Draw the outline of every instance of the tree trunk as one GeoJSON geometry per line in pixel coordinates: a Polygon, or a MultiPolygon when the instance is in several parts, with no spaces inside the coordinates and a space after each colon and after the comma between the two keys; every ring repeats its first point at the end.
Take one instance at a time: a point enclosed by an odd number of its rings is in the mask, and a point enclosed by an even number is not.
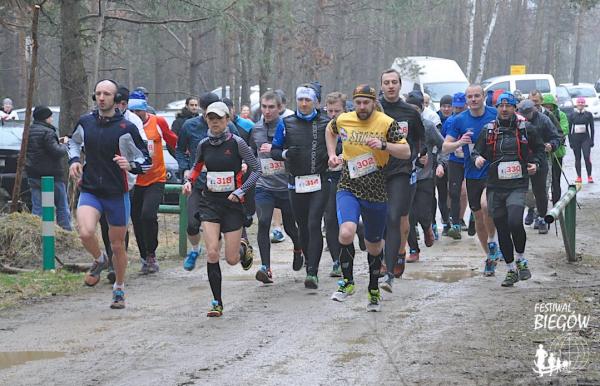
{"type": "Polygon", "coordinates": [[[80,116],[87,110],[88,87],[87,85],[88,81],[83,61],[84,56],[81,47],[81,37],[80,6],[78,0],[62,0],[61,5],[61,48],[60,71],[61,79],[60,83],[61,91],[61,97],[60,136],[70,134],[80,116]]]}
{"type": "Polygon", "coordinates": [[[581,61],[581,36],[583,20],[584,7],[580,5],[578,12],[576,23],[575,52],[575,56],[573,72],[573,77],[572,75],[574,85],[578,85],[579,81],[581,61]]]}
{"type": "Polygon", "coordinates": [[[467,72],[466,76],[470,81],[472,78],[472,73],[474,50],[474,33],[476,10],[476,6],[477,0],[470,0],[471,6],[471,10],[469,18],[469,32],[468,51],[467,68],[467,72]]]}
{"type": "Polygon", "coordinates": [[[499,6],[499,0],[495,0],[493,12],[490,22],[489,22],[487,31],[482,44],[481,53],[479,61],[479,67],[475,81],[478,85],[481,82],[485,66],[487,50],[488,45],[492,34],[494,30],[497,18],[499,6]]]}
{"type": "Polygon", "coordinates": [[[273,35],[274,7],[271,0],[266,0],[266,26],[263,35],[263,51],[262,56],[259,60],[260,66],[259,82],[260,96],[266,92],[269,85],[269,77],[271,69],[273,42],[273,35]]]}
{"type": "MultiPolygon", "coordinates": [[[[98,1],[98,18],[96,28],[96,40],[94,50],[94,69],[92,75],[92,80],[94,85],[98,82],[99,76],[100,61],[101,51],[102,42],[104,34],[104,18],[108,0],[98,1]]],[[[93,90],[90,91],[93,92],[93,90]]]]}

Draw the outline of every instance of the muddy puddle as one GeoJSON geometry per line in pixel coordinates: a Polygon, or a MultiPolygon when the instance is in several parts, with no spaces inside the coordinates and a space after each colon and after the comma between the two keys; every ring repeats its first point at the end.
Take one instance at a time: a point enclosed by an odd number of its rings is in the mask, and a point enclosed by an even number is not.
{"type": "Polygon", "coordinates": [[[440,271],[436,271],[432,272],[424,271],[408,272],[404,274],[404,278],[411,280],[426,280],[445,283],[453,283],[462,280],[477,276],[480,274],[477,270],[463,269],[454,269],[452,270],[440,271]]]}
{"type": "Polygon", "coordinates": [[[52,351],[21,351],[19,352],[0,352],[0,369],[3,369],[33,361],[48,359],[53,359],[62,357],[66,356],[64,352],[52,351]]]}

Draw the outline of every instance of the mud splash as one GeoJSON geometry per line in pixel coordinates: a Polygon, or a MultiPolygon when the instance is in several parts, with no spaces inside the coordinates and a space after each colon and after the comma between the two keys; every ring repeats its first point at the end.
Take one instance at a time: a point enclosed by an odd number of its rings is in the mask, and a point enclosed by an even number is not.
{"type": "Polygon", "coordinates": [[[461,270],[456,269],[452,270],[431,272],[423,271],[411,272],[407,272],[405,278],[412,280],[426,280],[445,283],[453,283],[479,275],[479,272],[475,270],[461,270]]]}
{"type": "Polygon", "coordinates": [[[18,352],[0,352],[0,369],[3,369],[23,364],[31,361],[35,361],[39,360],[60,358],[65,356],[65,352],[51,351],[22,351],[18,352]]]}

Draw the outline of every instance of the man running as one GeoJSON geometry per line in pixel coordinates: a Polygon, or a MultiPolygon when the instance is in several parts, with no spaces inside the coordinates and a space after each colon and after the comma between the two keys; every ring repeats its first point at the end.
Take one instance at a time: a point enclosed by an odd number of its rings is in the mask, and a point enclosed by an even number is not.
{"type": "Polygon", "coordinates": [[[328,166],[327,148],[325,141],[325,133],[329,118],[317,109],[317,91],[309,85],[301,85],[296,90],[297,109],[294,115],[283,118],[283,125],[278,125],[271,147],[271,157],[277,161],[284,161],[289,175],[288,183],[290,200],[294,217],[298,225],[298,233],[303,252],[307,261],[307,274],[304,284],[307,289],[318,289],[318,269],[323,250],[323,240],[321,228],[321,221],[327,204],[329,185],[325,176],[328,166]]]}
{"type": "Polygon", "coordinates": [[[355,252],[353,244],[359,219],[362,216],[365,229],[365,242],[367,247],[369,268],[368,302],[367,311],[379,311],[381,296],[378,286],[383,250],[382,240],[386,224],[387,200],[385,177],[383,170],[392,155],[396,158],[406,160],[411,157],[411,150],[397,122],[385,114],[376,110],[376,93],[374,88],[364,84],[356,87],[353,92],[353,103],[356,111],[341,114],[329,123],[326,136],[329,165],[332,169],[343,164],[336,200],[339,225],[340,261],[343,277],[338,283],[338,288],[332,295],[332,300],[343,301],[354,292],[355,286],[353,274],[353,263],[355,252]],[[342,139],[342,161],[336,152],[338,136],[342,139]]]}
{"type": "Polygon", "coordinates": [[[545,157],[545,148],[543,140],[535,130],[529,130],[529,124],[515,113],[517,102],[515,97],[510,93],[503,93],[498,97],[497,104],[498,112],[497,119],[485,125],[474,148],[471,159],[479,170],[488,166],[487,196],[489,212],[493,218],[497,230],[501,250],[508,268],[506,277],[501,286],[510,287],[520,280],[528,280],[531,276],[527,261],[524,257],[526,234],[523,224],[523,217],[525,205],[525,197],[529,183],[528,179],[538,171],[541,160],[545,157]],[[516,253],[516,264],[514,260],[516,253]]]}
{"type": "Polygon", "coordinates": [[[90,286],[96,285],[100,279],[101,271],[108,268],[108,259],[105,253],[101,252],[96,235],[96,228],[101,215],[105,213],[109,228],[109,236],[113,253],[116,280],[113,286],[112,309],[121,309],[125,307],[124,283],[127,264],[127,254],[125,248],[125,235],[129,219],[130,207],[128,188],[127,173],[141,174],[149,170],[152,165],[147,149],[140,136],[137,128],[130,122],[125,120],[120,112],[114,107],[118,86],[113,80],[102,80],[96,84],[94,94],[98,109],[91,114],[85,114],[79,120],[69,141],[69,175],[79,183],[81,190],[77,211],[77,218],[80,237],[85,248],[95,260],[90,271],[85,275],[85,283],[90,286]],[[86,166],[81,165],[81,149],[85,145],[86,166]]]}
{"type": "Polygon", "coordinates": [[[489,276],[494,275],[496,261],[499,257],[496,232],[493,220],[487,213],[487,203],[485,196],[487,173],[487,166],[480,168],[476,168],[470,157],[470,151],[477,140],[484,126],[496,119],[497,109],[485,105],[485,95],[481,85],[474,84],[467,87],[465,94],[469,109],[456,117],[446,136],[444,144],[444,151],[454,151],[461,147],[464,155],[464,175],[466,182],[468,201],[475,218],[475,229],[481,245],[487,256],[485,262],[484,275],[489,276]]]}
{"type": "Polygon", "coordinates": [[[251,131],[250,144],[260,163],[262,173],[256,184],[255,195],[255,203],[258,222],[257,241],[261,259],[261,265],[256,273],[255,279],[266,284],[273,283],[273,279],[271,267],[270,250],[271,246],[269,232],[273,214],[275,208],[279,208],[282,213],[282,220],[285,231],[293,242],[294,247],[292,268],[297,272],[302,268],[304,260],[298,236],[298,231],[293,214],[288,193],[288,177],[284,162],[274,160],[270,155],[273,141],[278,125],[284,125],[279,115],[279,111],[281,103],[280,96],[272,91],[268,91],[262,95],[260,100],[262,116],[251,131]]]}
{"type": "Polygon", "coordinates": [[[131,217],[142,264],[140,274],[152,274],[159,271],[159,266],[156,256],[156,250],[158,246],[158,211],[163,196],[166,179],[166,169],[163,154],[162,143],[163,139],[171,149],[175,149],[178,137],[171,131],[165,118],[147,113],[147,102],[143,93],[133,92],[129,97],[128,108],[136,114],[143,122],[145,134],[148,140],[147,145],[148,151],[153,160],[152,168],[137,178],[131,199],[131,217]]]}

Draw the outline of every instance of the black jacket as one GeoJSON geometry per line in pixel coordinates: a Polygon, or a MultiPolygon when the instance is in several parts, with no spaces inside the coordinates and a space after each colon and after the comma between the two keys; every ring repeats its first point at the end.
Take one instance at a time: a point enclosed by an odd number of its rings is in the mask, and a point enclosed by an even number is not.
{"type": "Polygon", "coordinates": [[[176,119],[172,122],[171,129],[175,134],[179,135],[179,132],[181,128],[187,119],[193,118],[199,116],[198,112],[194,114],[185,107],[176,115],[176,119]]]}
{"type": "Polygon", "coordinates": [[[57,129],[53,126],[44,122],[38,121],[34,121],[30,128],[29,135],[29,140],[26,157],[26,171],[29,178],[40,178],[43,176],[53,176],[56,181],[65,181],[65,171],[67,151],[67,146],[59,143],[57,133],[57,129]]]}

